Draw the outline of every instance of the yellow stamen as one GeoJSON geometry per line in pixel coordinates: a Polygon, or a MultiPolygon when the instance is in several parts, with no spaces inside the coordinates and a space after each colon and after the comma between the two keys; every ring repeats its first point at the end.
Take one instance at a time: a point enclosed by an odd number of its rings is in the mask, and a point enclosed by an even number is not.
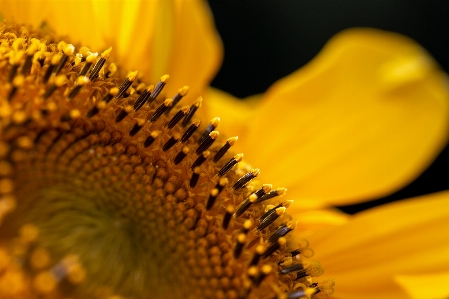
{"type": "Polygon", "coordinates": [[[101,57],[105,59],[108,59],[110,54],[112,50],[112,47],[109,48],[103,52],[101,53],[101,57]]]}

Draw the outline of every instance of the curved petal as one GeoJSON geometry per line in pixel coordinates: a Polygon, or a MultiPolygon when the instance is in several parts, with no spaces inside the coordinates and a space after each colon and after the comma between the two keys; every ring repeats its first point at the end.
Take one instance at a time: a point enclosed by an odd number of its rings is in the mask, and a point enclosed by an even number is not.
{"type": "MultiPolygon", "coordinates": [[[[410,290],[411,277],[437,275],[446,272],[449,268],[449,191],[443,192],[386,205],[363,212],[355,216],[347,224],[322,231],[307,237],[315,251],[315,258],[321,262],[325,271],[323,279],[333,277],[336,281],[334,298],[354,299],[359,298],[374,299],[378,298],[395,299],[410,298],[409,293],[421,291],[423,286],[410,290]],[[408,286],[407,292],[402,286],[408,286]]],[[[447,283],[442,287],[438,280],[432,281],[425,278],[422,282],[427,289],[427,294],[422,294],[421,299],[431,299],[440,298],[441,288],[447,288],[447,283]]]]}
{"type": "Polygon", "coordinates": [[[156,83],[162,75],[169,74],[173,80],[165,87],[166,96],[173,96],[181,86],[187,85],[191,87],[190,92],[193,97],[200,95],[208,85],[218,69],[222,59],[222,44],[214,25],[212,15],[207,6],[206,1],[200,0],[183,1],[179,0],[156,0],[148,1],[136,0],[132,1],[118,0],[111,1],[99,0],[0,0],[1,12],[7,20],[23,23],[31,23],[36,26],[44,21],[59,34],[70,36],[71,40],[89,46],[94,51],[100,52],[111,46],[116,60],[130,69],[142,72],[150,82],[156,83]]]}
{"type": "Polygon", "coordinates": [[[245,151],[250,155],[254,166],[271,170],[263,173],[265,179],[288,186],[290,196],[335,204],[347,204],[386,195],[414,179],[428,166],[447,141],[449,124],[448,91],[447,78],[424,50],[411,40],[403,36],[374,29],[351,29],[339,34],[331,40],[314,60],[303,68],[276,83],[266,94],[261,105],[252,122],[248,138],[241,141],[246,143],[245,151]],[[266,140],[262,145],[260,141],[262,136],[266,140]]]}

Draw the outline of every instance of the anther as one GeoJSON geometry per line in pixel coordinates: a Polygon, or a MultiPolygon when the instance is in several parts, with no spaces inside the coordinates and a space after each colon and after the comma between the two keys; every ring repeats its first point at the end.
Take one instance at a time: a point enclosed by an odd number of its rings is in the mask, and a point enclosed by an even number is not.
{"type": "Polygon", "coordinates": [[[147,98],[148,103],[152,103],[154,100],[160,93],[169,79],[170,78],[168,74],[161,76],[159,83],[154,87],[154,91],[151,94],[148,99],[147,98]]]}
{"type": "Polygon", "coordinates": [[[155,111],[151,117],[149,119],[150,122],[152,123],[156,121],[168,108],[172,106],[173,102],[173,100],[171,99],[166,99],[155,111]]]}
{"type": "Polygon", "coordinates": [[[219,191],[217,188],[213,188],[210,192],[208,200],[206,206],[206,210],[208,210],[212,209],[213,206],[220,192],[219,191]]]}
{"type": "Polygon", "coordinates": [[[11,83],[12,83],[17,73],[17,71],[20,65],[20,63],[22,60],[24,53],[25,52],[21,51],[16,52],[12,51],[10,55],[9,62],[11,64],[11,68],[9,73],[8,76],[8,82],[11,83]]]}
{"type": "Polygon", "coordinates": [[[105,78],[108,78],[114,75],[117,71],[117,67],[115,63],[111,63],[110,65],[109,63],[108,69],[106,73],[104,75],[105,78]]]}
{"type": "Polygon", "coordinates": [[[291,257],[285,257],[284,259],[279,262],[278,263],[279,266],[283,267],[287,267],[292,265],[293,263],[293,258],[291,257]]]}
{"type": "Polygon", "coordinates": [[[201,170],[200,167],[195,167],[193,170],[192,176],[190,180],[190,187],[193,188],[195,187],[199,179],[200,174],[201,170]]]}
{"type": "Polygon", "coordinates": [[[136,111],[140,109],[145,103],[148,99],[153,91],[154,91],[154,85],[149,85],[139,96],[135,103],[133,107],[134,111],[136,111]]]}
{"type": "Polygon", "coordinates": [[[307,298],[309,298],[316,293],[316,290],[313,288],[308,288],[304,290],[303,289],[299,289],[287,294],[287,299],[307,298]]]}
{"type": "Polygon", "coordinates": [[[144,147],[149,147],[155,140],[159,135],[160,133],[160,131],[152,131],[149,136],[148,136],[144,142],[144,147]]]}
{"type": "Polygon", "coordinates": [[[86,62],[81,70],[79,74],[79,76],[85,76],[88,72],[91,67],[96,60],[98,55],[98,53],[90,53],[86,58],[86,62]]]}
{"type": "Polygon", "coordinates": [[[255,178],[260,174],[260,170],[258,169],[252,169],[252,170],[243,176],[233,185],[232,189],[237,190],[238,190],[246,186],[251,180],[255,178]]]}
{"type": "Polygon", "coordinates": [[[212,132],[208,134],[208,135],[201,143],[196,150],[196,154],[199,155],[210,147],[218,137],[219,136],[219,132],[217,131],[212,131],[212,132]]]}
{"type": "Polygon", "coordinates": [[[164,152],[167,151],[175,145],[179,140],[181,136],[179,136],[181,135],[176,133],[164,144],[162,148],[164,152]]]}
{"type": "Polygon", "coordinates": [[[87,117],[91,117],[98,113],[101,107],[102,108],[103,107],[111,101],[113,97],[117,95],[119,90],[118,89],[117,87],[112,87],[108,92],[97,104],[97,105],[92,108],[92,109],[88,111],[87,116],[87,117]]]}
{"type": "Polygon", "coordinates": [[[284,246],[287,242],[286,238],[284,237],[282,237],[278,239],[277,242],[271,244],[262,255],[262,258],[266,258],[268,257],[282,246],[284,246]]]}
{"type": "MultiPolygon", "coordinates": [[[[259,269],[255,266],[250,266],[248,269],[247,273],[249,278],[253,281],[254,281],[254,280],[259,273],[259,269]]],[[[247,295],[246,293],[245,297],[246,299],[246,295],[247,295]]]]}
{"type": "Polygon", "coordinates": [[[287,268],[285,268],[279,271],[279,274],[282,275],[288,274],[296,272],[296,279],[300,279],[304,277],[309,276],[315,277],[320,275],[324,272],[323,271],[321,264],[318,262],[313,261],[311,262],[305,262],[296,264],[287,268]]]}
{"type": "Polygon", "coordinates": [[[69,112],[69,113],[62,116],[61,119],[62,122],[69,121],[76,119],[82,115],[78,109],[74,109],[69,112]]]}
{"type": "Polygon", "coordinates": [[[268,237],[267,243],[271,243],[269,244],[276,242],[279,238],[284,236],[286,235],[294,229],[296,228],[297,222],[298,221],[290,221],[285,225],[280,226],[269,238],[268,237]]]}
{"type": "Polygon", "coordinates": [[[255,250],[255,254],[254,254],[252,259],[250,263],[250,266],[254,266],[257,265],[260,259],[264,253],[266,249],[266,246],[262,244],[260,244],[256,246],[255,250]]]}
{"type": "Polygon", "coordinates": [[[143,91],[144,92],[146,90],[145,85],[146,84],[142,82],[138,84],[135,89],[136,94],[141,95],[143,91]]]}
{"type": "Polygon", "coordinates": [[[260,218],[260,222],[258,227],[257,228],[258,230],[262,230],[267,227],[280,217],[282,215],[285,213],[286,208],[282,203],[277,206],[273,208],[268,211],[260,218]]]}
{"type": "Polygon", "coordinates": [[[221,192],[225,186],[229,183],[229,180],[226,178],[220,178],[220,179],[216,185],[215,188],[216,188],[221,192]]]}
{"type": "Polygon", "coordinates": [[[305,265],[301,263],[297,264],[296,264],[287,268],[285,268],[280,271],[279,272],[280,275],[290,274],[291,273],[300,271],[305,269],[305,265]]]}
{"type": "Polygon", "coordinates": [[[80,63],[85,61],[85,57],[80,53],[77,53],[74,58],[72,62],[71,63],[72,68],[74,66],[78,66],[80,63]]]}
{"type": "Polygon", "coordinates": [[[183,147],[182,151],[180,151],[177,155],[174,160],[174,164],[177,165],[182,162],[182,161],[187,155],[190,149],[188,149],[190,148],[186,146],[184,147],[183,147]]]}
{"type": "Polygon", "coordinates": [[[15,77],[17,73],[18,67],[19,69],[19,64],[14,64],[13,66],[12,64],[8,77],[8,82],[11,83],[12,83],[12,82],[15,77]]]}
{"type": "Polygon", "coordinates": [[[217,162],[224,156],[231,146],[233,146],[238,139],[238,135],[234,137],[228,138],[226,142],[215,155],[213,159],[213,162],[217,162]]]}
{"type": "Polygon", "coordinates": [[[183,86],[183,87],[179,89],[177,94],[173,97],[173,105],[166,110],[165,113],[166,114],[168,114],[179,102],[185,95],[187,95],[189,88],[188,86],[183,86]]]}
{"type": "Polygon", "coordinates": [[[283,203],[281,203],[275,206],[273,205],[267,205],[265,208],[265,213],[260,217],[260,221],[261,221],[272,214],[273,213],[274,213],[277,208],[282,207],[283,207],[283,203]]]}
{"type": "Polygon", "coordinates": [[[246,240],[246,234],[244,233],[240,233],[237,235],[236,242],[236,243],[234,251],[234,258],[237,259],[239,258],[243,250],[244,245],[246,240]]]}
{"type": "Polygon", "coordinates": [[[136,78],[137,76],[137,71],[135,71],[130,73],[129,73],[127,77],[122,83],[119,87],[119,93],[114,97],[117,99],[124,95],[124,94],[127,90],[132,84],[136,78]]]}
{"type": "Polygon", "coordinates": [[[219,177],[223,176],[232,169],[232,167],[242,160],[243,159],[243,155],[242,153],[236,155],[232,158],[219,170],[218,175],[219,177]]]}
{"type": "Polygon", "coordinates": [[[8,101],[11,101],[16,93],[19,87],[23,86],[25,79],[23,75],[19,75],[15,77],[12,82],[12,86],[9,93],[8,94],[8,101]]]}
{"type": "Polygon", "coordinates": [[[53,56],[50,61],[50,64],[45,73],[43,78],[43,82],[45,85],[48,81],[54,70],[59,63],[61,59],[61,55],[57,54],[53,56]]]}
{"type": "Polygon", "coordinates": [[[142,128],[145,124],[145,120],[143,119],[139,119],[134,125],[132,129],[130,130],[129,134],[131,137],[136,135],[142,128]]]}
{"type": "Polygon", "coordinates": [[[296,279],[300,279],[305,277],[308,276],[315,277],[320,276],[323,272],[323,270],[321,264],[318,262],[311,262],[306,268],[297,272],[296,279]]]}
{"type": "Polygon", "coordinates": [[[100,58],[93,67],[88,76],[91,81],[95,80],[97,78],[100,71],[104,65],[107,59],[108,59],[112,49],[112,47],[106,50],[100,55],[101,57],[100,58]]]}
{"type": "Polygon", "coordinates": [[[201,107],[202,103],[202,99],[200,96],[190,108],[189,112],[185,115],[184,119],[181,125],[184,127],[188,124],[197,110],[201,107]]]}
{"type": "Polygon", "coordinates": [[[88,47],[84,46],[83,46],[79,48],[79,54],[83,57],[82,61],[83,63],[86,59],[85,58],[91,54],[92,54],[92,53],[88,47]]]}
{"type": "Polygon", "coordinates": [[[10,35],[14,37],[14,38],[13,42],[11,46],[11,48],[17,52],[20,48],[24,48],[26,44],[26,39],[21,37],[18,37],[14,34],[10,35]]]}
{"type": "Polygon", "coordinates": [[[259,198],[256,202],[257,203],[259,203],[267,200],[278,196],[284,196],[287,190],[286,188],[277,188],[277,189],[270,192],[260,197],[259,198]]]}
{"type": "Polygon", "coordinates": [[[25,75],[30,71],[32,63],[33,55],[27,55],[26,59],[25,60],[23,67],[22,65],[21,74],[24,75],[25,75]]]}
{"type": "Polygon", "coordinates": [[[30,70],[32,65],[32,61],[35,53],[37,52],[38,48],[36,44],[34,43],[32,43],[28,48],[26,51],[26,57],[23,67],[22,65],[21,73],[22,75],[26,75],[30,70]]]}
{"type": "Polygon", "coordinates": [[[123,95],[123,97],[124,99],[129,97],[131,95],[135,93],[135,89],[131,86],[123,95]]]}
{"type": "MultiPolygon", "coordinates": [[[[270,184],[263,184],[261,188],[254,192],[254,194],[256,194],[258,198],[259,198],[270,192],[272,188],[272,185],[270,184]]],[[[256,202],[258,202],[257,199],[256,202]]]]}
{"type": "Polygon", "coordinates": [[[300,259],[299,258],[300,253],[301,255],[307,258],[311,258],[314,254],[314,250],[311,248],[309,248],[309,242],[305,239],[301,239],[298,243],[298,248],[290,252],[291,257],[296,259],[300,259]]]}
{"type": "Polygon", "coordinates": [[[335,281],[332,279],[328,279],[318,283],[314,283],[310,285],[316,292],[316,293],[320,293],[321,292],[328,296],[332,295],[334,292],[335,281]]]}
{"type": "Polygon", "coordinates": [[[52,75],[58,75],[59,73],[66,63],[69,57],[69,56],[73,55],[75,49],[73,45],[69,44],[67,45],[64,43],[63,45],[61,41],[59,45],[58,43],[58,48],[60,44],[64,46],[61,46],[61,49],[63,53],[59,62],[55,68],[53,70],[52,75]]]}
{"type": "Polygon", "coordinates": [[[300,249],[296,249],[292,251],[291,250],[290,254],[292,258],[296,257],[296,256],[300,255],[301,252],[300,249]]]}
{"type": "Polygon", "coordinates": [[[244,213],[257,199],[258,198],[256,194],[254,193],[249,196],[249,197],[245,199],[237,210],[234,216],[234,217],[238,217],[244,213]]]}
{"type": "Polygon", "coordinates": [[[191,167],[192,171],[195,167],[200,166],[206,161],[206,160],[210,154],[210,152],[208,151],[204,151],[193,163],[191,167]]]}
{"type": "Polygon", "coordinates": [[[209,125],[207,126],[205,130],[202,134],[198,141],[198,143],[200,143],[213,131],[217,128],[220,122],[220,118],[218,117],[216,117],[211,120],[209,125]]]}
{"type": "Polygon", "coordinates": [[[185,143],[193,134],[198,128],[200,126],[201,122],[201,120],[197,119],[199,120],[195,120],[184,133],[182,137],[181,138],[181,143],[185,143]]]}
{"type": "Polygon", "coordinates": [[[189,110],[189,106],[183,106],[172,118],[168,123],[167,126],[168,129],[172,129],[188,112],[189,110]]]}
{"type": "Polygon", "coordinates": [[[216,200],[216,199],[225,186],[229,183],[229,180],[226,178],[221,178],[214,188],[211,191],[206,205],[206,209],[209,210],[212,208],[216,200]]]}
{"type": "Polygon", "coordinates": [[[72,66],[77,66],[81,63],[86,61],[86,57],[91,54],[90,49],[84,46],[81,46],[77,54],[75,54],[75,56],[72,62],[71,63],[72,66]]]}
{"type": "Polygon", "coordinates": [[[247,234],[253,225],[253,221],[249,219],[247,219],[243,224],[241,230],[241,232],[247,234]]]}
{"type": "Polygon", "coordinates": [[[66,75],[60,75],[55,78],[54,83],[50,85],[42,96],[43,99],[45,100],[49,98],[52,94],[58,87],[62,86],[67,83],[68,79],[67,79],[66,75]]]}
{"type": "Polygon", "coordinates": [[[129,105],[125,107],[125,108],[120,111],[115,120],[116,124],[117,123],[123,120],[132,110],[132,106],[129,105]]]}
{"type": "Polygon", "coordinates": [[[80,92],[84,85],[85,85],[90,82],[89,78],[85,76],[81,76],[77,78],[75,86],[72,88],[67,97],[68,100],[71,100],[80,92]]]}
{"type": "Polygon", "coordinates": [[[302,263],[297,263],[299,264],[296,264],[287,268],[285,268],[279,271],[280,276],[281,275],[284,275],[299,271],[306,269],[302,263]]]}
{"type": "Polygon", "coordinates": [[[231,205],[229,205],[226,209],[225,216],[224,214],[222,225],[223,229],[225,230],[229,227],[230,221],[235,210],[233,206],[231,205]]]}
{"type": "Polygon", "coordinates": [[[45,56],[40,50],[37,55],[38,56],[37,59],[38,64],[39,62],[40,67],[43,67],[45,62],[45,56]]]}
{"type": "Polygon", "coordinates": [[[264,265],[263,267],[262,265],[261,271],[260,271],[258,276],[253,280],[255,286],[259,286],[262,281],[271,273],[273,269],[272,266],[268,265],[264,265]]]}

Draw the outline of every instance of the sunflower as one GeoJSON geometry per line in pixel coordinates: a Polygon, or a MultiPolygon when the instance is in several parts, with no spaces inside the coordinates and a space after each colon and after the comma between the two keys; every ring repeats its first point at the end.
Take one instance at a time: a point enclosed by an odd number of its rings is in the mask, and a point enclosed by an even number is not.
{"type": "Polygon", "coordinates": [[[325,273],[337,279],[336,298],[443,298],[449,294],[443,284],[448,275],[447,193],[406,201],[356,215],[353,219],[334,210],[317,209],[335,204],[350,203],[383,195],[410,181],[423,170],[446,142],[448,119],[446,78],[422,49],[405,37],[374,30],[352,30],[335,37],[315,60],[306,67],[275,84],[257,103],[233,101],[227,94],[206,88],[220,61],[221,49],[209,14],[201,1],[116,2],[111,6],[97,1],[48,6],[31,0],[29,11],[12,2],[1,3],[2,12],[9,20],[41,24],[42,16],[48,17],[39,31],[22,26],[2,24],[2,181],[2,223],[0,262],[3,295],[21,297],[156,297],[285,297],[317,296],[332,292],[333,280],[310,280],[322,272],[320,264],[305,259],[312,252],[300,238],[306,236],[316,251],[315,257],[324,265],[325,273]],[[279,186],[289,186],[288,196],[298,199],[295,203],[279,198],[286,190],[258,182],[259,171],[241,162],[242,156],[226,153],[230,147],[244,151],[253,165],[261,166],[263,178],[279,186]],[[226,120],[219,127],[239,135],[223,140],[216,129],[221,120],[213,118],[209,125],[198,130],[200,120],[194,120],[193,114],[202,110],[226,120]],[[58,40],[48,28],[53,28],[88,47],[76,47],[58,40]],[[205,110],[199,98],[189,106],[175,106],[182,97],[196,99],[199,94],[205,95],[205,110]],[[125,72],[120,65],[140,72],[125,72]],[[100,55],[89,49],[105,49],[100,55]],[[284,214],[287,207],[294,220],[284,214]],[[33,5],[42,12],[37,17],[33,5]],[[163,100],[162,93],[173,98],[163,100]],[[108,44],[115,50],[105,50],[108,44]]]}

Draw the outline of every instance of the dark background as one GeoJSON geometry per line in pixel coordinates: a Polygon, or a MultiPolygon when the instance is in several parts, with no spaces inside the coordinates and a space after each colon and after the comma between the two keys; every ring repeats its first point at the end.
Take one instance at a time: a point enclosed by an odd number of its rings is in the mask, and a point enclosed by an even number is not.
{"type": "MultiPolygon", "coordinates": [[[[215,18],[216,25],[224,43],[225,55],[223,64],[212,85],[238,97],[242,97],[263,92],[274,82],[301,67],[313,58],[333,35],[346,28],[355,27],[372,27],[402,33],[414,39],[431,53],[445,71],[449,73],[449,1],[361,0],[261,0],[208,0],[215,18]]],[[[366,203],[342,207],[345,212],[352,213],[385,203],[428,193],[449,189],[449,147],[446,147],[433,164],[415,181],[410,185],[390,196],[366,203]]]]}

